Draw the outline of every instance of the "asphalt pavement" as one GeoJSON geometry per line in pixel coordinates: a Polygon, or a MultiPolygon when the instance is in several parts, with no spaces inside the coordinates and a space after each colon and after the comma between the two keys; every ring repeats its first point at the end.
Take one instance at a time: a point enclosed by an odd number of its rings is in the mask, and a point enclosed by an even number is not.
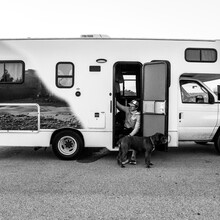
{"type": "Polygon", "coordinates": [[[16,147],[12,148],[8,148],[4,147],[0,148],[0,220],[31,220],[58,219],[62,220],[71,219],[95,219],[146,219],[150,220],[169,219],[199,219],[220,220],[220,156],[217,155],[212,144],[204,145],[199,145],[192,143],[185,143],[176,148],[170,148],[168,152],[163,152],[155,151],[152,156],[152,162],[154,165],[149,169],[145,168],[143,155],[138,154],[138,161],[137,165],[126,165],[126,168],[120,168],[116,162],[116,158],[117,152],[110,152],[103,149],[100,151],[94,150],[78,160],[68,161],[63,161],[56,158],[51,149],[34,151],[33,148],[16,147]]]}

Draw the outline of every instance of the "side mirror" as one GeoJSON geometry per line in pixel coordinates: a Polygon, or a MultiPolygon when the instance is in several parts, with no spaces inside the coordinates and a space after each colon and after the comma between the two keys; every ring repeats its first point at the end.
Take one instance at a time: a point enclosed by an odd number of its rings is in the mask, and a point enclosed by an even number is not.
{"type": "Polygon", "coordinates": [[[196,103],[204,103],[204,97],[201,95],[197,95],[196,98],[196,103]]]}

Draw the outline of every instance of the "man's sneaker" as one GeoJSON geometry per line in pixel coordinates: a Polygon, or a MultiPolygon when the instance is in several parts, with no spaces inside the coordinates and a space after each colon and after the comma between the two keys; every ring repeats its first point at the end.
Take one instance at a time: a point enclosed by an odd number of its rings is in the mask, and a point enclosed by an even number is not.
{"type": "Polygon", "coordinates": [[[120,163],[123,165],[127,164],[128,162],[129,164],[129,160],[128,159],[120,163]]]}
{"type": "Polygon", "coordinates": [[[133,165],[136,165],[137,163],[135,159],[131,159],[129,163],[133,165]]]}

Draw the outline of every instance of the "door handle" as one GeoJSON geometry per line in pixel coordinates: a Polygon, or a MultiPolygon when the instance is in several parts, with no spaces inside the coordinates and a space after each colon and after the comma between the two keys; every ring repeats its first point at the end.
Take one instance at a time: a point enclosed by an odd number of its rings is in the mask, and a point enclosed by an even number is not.
{"type": "Polygon", "coordinates": [[[110,102],[110,113],[112,113],[112,99],[110,102]]]}
{"type": "Polygon", "coordinates": [[[179,115],[179,121],[180,123],[182,118],[183,120],[183,112],[180,112],[179,115]]]}

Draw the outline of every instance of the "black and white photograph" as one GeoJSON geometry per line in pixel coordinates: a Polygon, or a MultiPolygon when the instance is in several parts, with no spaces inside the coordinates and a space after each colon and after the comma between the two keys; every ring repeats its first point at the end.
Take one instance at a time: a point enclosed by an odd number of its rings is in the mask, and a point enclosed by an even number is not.
{"type": "Polygon", "coordinates": [[[85,220],[89,219],[116,220],[172,220],[195,220],[220,220],[220,55],[219,2],[215,0],[156,1],[150,0],[56,0],[52,1],[46,0],[1,0],[0,65],[0,220],[85,220]]]}

